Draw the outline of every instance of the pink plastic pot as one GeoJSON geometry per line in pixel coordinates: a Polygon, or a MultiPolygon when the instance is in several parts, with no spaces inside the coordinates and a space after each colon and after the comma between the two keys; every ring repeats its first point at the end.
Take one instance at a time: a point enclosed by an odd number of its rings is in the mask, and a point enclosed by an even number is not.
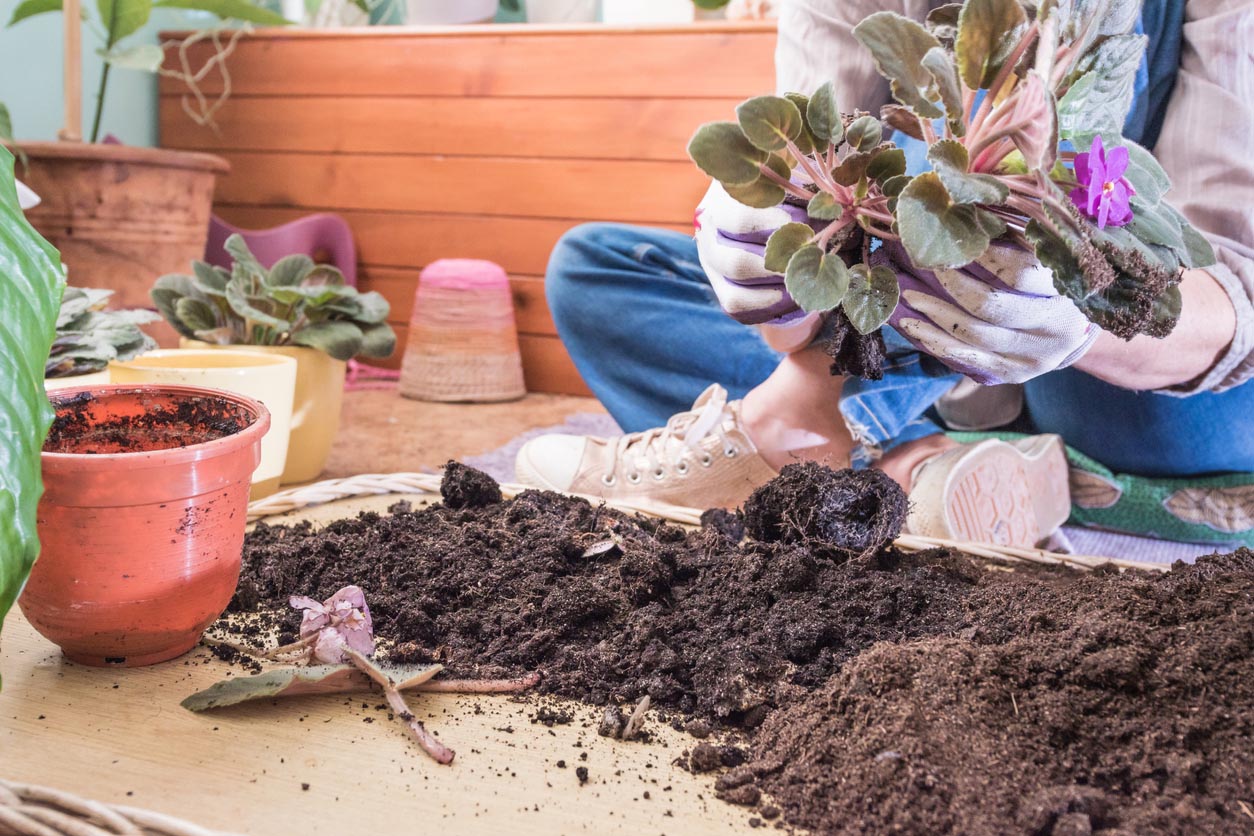
{"type": "Polygon", "coordinates": [[[230,601],[238,580],[251,475],[260,460],[260,442],[270,423],[268,411],[256,401],[222,391],[179,386],[103,386],[55,391],[50,396],[58,415],[41,457],[45,492],[37,510],[41,552],[19,603],[30,623],[74,661],[90,665],[142,666],[171,659],[190,650],[230,601]]]}

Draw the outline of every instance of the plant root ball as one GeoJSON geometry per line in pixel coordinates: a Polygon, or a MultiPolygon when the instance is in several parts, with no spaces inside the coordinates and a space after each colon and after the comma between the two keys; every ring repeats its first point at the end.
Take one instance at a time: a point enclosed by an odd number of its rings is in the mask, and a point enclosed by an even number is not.
{"type": "Polygon", "coordinates": [[[898,484],[881,471],[872,469],[836,471],[816,463],[806,462],[786,466],[776,478],[754,492],[744,505],[745,526],[750,536],[761,542],[797,543],[819,543],[851,553],[866,554],[876,552],[900,534],[908,509],[907,495],[898,484]]]}
{"type": "Polygon", "coordinates": [[[448,461],[441,484],[441,493],[445,506],[451,509],[468,509],[484,507],[502,502],[503,498],[500,486],[492,477],[485,473],[454,461],[448,461]]]}

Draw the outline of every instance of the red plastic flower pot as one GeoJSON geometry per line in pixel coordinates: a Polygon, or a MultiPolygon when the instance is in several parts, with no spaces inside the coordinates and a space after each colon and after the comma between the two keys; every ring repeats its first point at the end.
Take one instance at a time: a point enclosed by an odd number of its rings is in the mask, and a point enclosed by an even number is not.
{"type": "Polygon", "coordinates": [[[24,614],[40,633],[60,646],[67,658],[88,665],[142,666],[171,659],[190,650],[230,601],[239,577],[251,474],[259,463],[261,439],[270,424],[269,413],[256,401],[223,391],[177,386],[103,386],[55,391],[50,396],[57,415],[41,456],[45,492],[37,508],[41,551],[19,603],[24,614]]]}

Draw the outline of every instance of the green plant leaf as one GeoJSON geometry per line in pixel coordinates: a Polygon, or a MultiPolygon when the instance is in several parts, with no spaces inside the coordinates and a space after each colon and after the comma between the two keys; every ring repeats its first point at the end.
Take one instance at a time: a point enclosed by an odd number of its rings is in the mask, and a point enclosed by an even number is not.
{"type": "Polygon", "coordinates": [[[207,12],[215,15],[223,20],[239,20],[265,26],[283,26],[293,23],[281,15],[246,0],[157,0],[151,5],[161,8],[172,8],[207,12]]]}
{"type": "Polygon", "coordinates": [[[839,306],[849,286],[850,278],[844,263],[837,254],[824,255],[818,246],[809,245],[797,251],[789,262],[785,276],[785,286],[790,296],[807,313],[826,312],[839,306]]]}
{"type": "Polygon", "coordinates": [[[234,261],[232,273],[234,276],[237,270],[243,270],[249,278],[264,279],[268,272],[252,253],[243,237],[237,233],[230,235],[223,247],[234,261]]]}
{"type": "Polygon", "coordinates": [[[170,274],[157,279],[150,291],[150,297],[159,311],[168,323],[184,337],[195,338],[194,330],[182,323],[177,313],[177,302],[185,296],[205,300],[205,296],[197,286],[197,280],[190,276],[179,274],[170,274]]]}
{"type": "Polygon", "coordinates": [[[11,116],[7,106],[0,102],[0,141],[9,142],[13,142],[13,128],[11,116]]]}
{"type": "Polygon", "coordinates": [[[838,220],[843,212],[843,206],[835,201],[834,197],[826,192],[818,192],[810,201],[807,208],[807,213],[812,219],[831,221],[838,220]]]}
{"type": "Polygon", "coordinates": [[[890,104],[881,107],[881,120],[891,128],[901,132],[919,141],[925,141],[919,117],[910,109],[901,105],[890,104]]]}
{"type": "Polygon", "coordinates": [[[215,293],[224,294],[230,278],[229,273],[221,268],[203,262],[195,261],[193,265],[193,270],[202,292],[207,291],[215,293]]]}
{"type": "Polygon", "coordinates": [[[729,122],[707,123],[699,128],[688,145],[688,153],[697,165],[708,175],[726,185],[750,184],[760,178],[760,165],[768,160],[768,153],[754,146],[746,137],[738,124],[729,122]]]}
{"type": "Polygon", "coordinates": [[[872,157],[870,153],[852,153],[847,155],[831,173],[836,183],[845,186],[852,186],[859,182],[866,172],[872,157]]]}
{"type": "Polygon", "coordinates": [[[913,178],[909,175],[904,174],[888,178],[881,185],[881,192],[886,196],[891,198],[899,196],[909,182],[913,178]]]}
{"type": "Polygon", "coordinates": [[[965,132],[965,116],[963,108],[963,95],[957,69],[949,53],[941,47],[936,47],[929,50],[923,57],[922,64],[931,75],[934,82],[933,88],[929,93],[929,98],[934,96],[939,97],[945,109],[947,121],[955,136],[963,136],[965,132]]]}
{"type": "MultiPolygon", "coordinates": [[[[1134,94],[1135,78],[1148,42],[1145,35],[1122,35],[1106,38],[1078,61],[1070,79],[1073,87],[1083,81],[1085,87],[1068,102],[1068,129],[1100,133],[1115,132],[1120,130],[1130,109],[1134,94]]],[[[1060,102],[1060,128],[1062,120],[1062,102],[1060,102]]]]}
{"type": "Polygon", "coordinates": [[[824,146],[821,150],[826,150],[826,143],[822,142],[815,136],[808,123],[807,114],[809,103],[809,97],[798,93],[786,93],[785,98],[796,106],[802,117],[802,130],[794,141],[802,154],[810,154],[820,149],[820,144],[824,146]]]}
{"type": "Polygon", "coordinates": [[[962,3],[951,3],[932,9],[928,14],[925,21],[926,27],[931,34],[938,39],[945,48],[951,49],[957,37],[960,15],[963,5],[962,3]]]}
{"type": "Polygon", "coordinates": [[[835,144],[840,143],[844,136],[843,122],[835,94],[834,84],[829,81],[820,86],[810,98],[806,112],[806,120],[811,131],[821,143],[835,144]]]}
{"type": "Polygon", "coordinates": [[[164,54],[161,48],[154,44],[141,44],[123,50],[98,51],[104,61],[112,66],[124,69],[128,69],[146,72],[154,72],[160,67],[164,60],[164,54]]]}
{"type": "Polygon", "coordinates": [[[769,238],[765,249],[764,260],[766,269],[771,272],[783,274],[787,269],[791,259],[796,252],[810,243],[815,236],[815,232],[809,225],[802,223],[788,223],[776,230],[769,238]]]}
{"type": "Polygon", "coordinates": [[[364,340],[361,328],[351,322],[339,321],[324,321],[312,324],[292,334],[291,339],[293,344],[317,348],[337,360],[346,361],[351,359],[359,353],[364,340]]]}
{"type": "Polygon", "coordinates": [[[1005,231],[1005,226],[996,216],[974,205],[955,203],[936,172],[927,172],[913,178],[899,196],[896,213],[902,242],[914,264],[925,269],[963,267],[985,253],[992,239],[1005,231]]]}
{"type": "Polygon", "coordinates": [[[971,89],[988,88],[1022,36],[1028,25],[1026,15],[1018,0],[967,0],[960,15],[958,35],[954,47],[959,71],[964,82],[971,89]]]}
{"type": "Polygon", "coordinates": [[[795,141],[804,129],[802,114],[796,105],[786,98],[774,96],[759,96],[745,101],[736,108],[740,127],[746,138],[756,147],[765,151],[775,152],[784,150],[789,142],[795,141]]]}
{"type": "Polygon", "coordinates": [[[151,0],[96,0],[100,21],[104,28],[106,35],[105,48],[110,51],[122,39],[136,32],[148,22],[152,6],[151,0]]]}
{"type": "Polygon", "coordinates": [[[904,150],[897,148],[886,148],[872,154],[867,166],[865,174],[867,177],[882,183],[890,179],[904,174],[906,170],[906,162],[904,150]]]}
{"type": "Polygon", "coordinates": [[[0,146],[0,623],[17,597],[39,552],[35,510],[43,489],[40,453],[54,414],[43,386],[46,359],[52,346],[65,281],[58,252],[30,226],[19,207],[15,184],[14,159],[9,151],[0,146]]]}
{"type": "Polygon", "coordinates": [[[843,303],[844,312],[857,331],[864,335],[871,334],[886,323],[898,304],[900,297],[900,289],[895,272],[889,267],[881,265],[871,269],[862,263],[849,269],[849,287],[843,303]]]}
{"type": "MultiPolygon", "coordinates": [[[[730,196],[745,205],[755,208],[771,208],[783,202],[785,198],[784,188],[761,173],[756,181],[745,185],[724,184],[724,188],[730,196]]],[[[772,154],[765,164],[776,174],[787,181],[792,175],[787,163],[779,156],[772,154]]]]}
{"type": "Polygon", "coordinates": [[[389,358],[395,350],[397,340],[395,332],[390,325],[385,322],[380,322],[366,327],[362,331],[363,340],[359,353],[364,356],[379,359],[389,358]]]}
{"type": "Polygon", "coordinates": [[[1216,257],[1210,243],[1173,207],[1168,204],[1164,203],[1160,206],[1175,217],[1180,226],[1186,252],[1186,265],[1193,268],[1203,268],[1215,264],[1216,257]]]}
{"type": "Polygon", "coordinates": [[[880,73],[890,81],[894,96],[902,104],[911,108],[920,116],[930,119],[942,116],[943,112],[927,99],[926,92],[934,86],[932,75],[923,65],[923,58],[931,48],[940,47],[940,42],[919,23],[892,12],[876,12],[863,20],[854,28],[854,35],[871,52],[880,73]]]}
{"type": "Polygon", "coordinates": [[[849,126],[846,132],[846,140],[851,147],[860,152],[867,153],[878,147],[883,137],[882,124],[874,116],[864,115],[854,120],[849,126]]]}
{"type": "Polygon", "coordinates": [[[345,314],[360,324],[375,324],[385,321],[390,312],[390,305],[382,295],[374,290],[363,294],[354,292],[346,294],[326,306],[326,310],[345,314]]]}
{"type": "Polygon", "coordinates": [[[270,300],[250,294],[249,289],[241,278],[235,277],[227,285],[225,295],[231,309],[238,315],[254,324],[281,331],[287,331],[293,324],[258,306],[269,305],[270,300]]]}
{"type": "Polygon", "coordinates": [[[180,321],[188,328],[193,331],[211,330],[220,326],[218,320],[216,307],[205,301],[190,297],[184,297],[179,299],[175,305],[175,311],[180,321]]]}
{"type": "Polygon", "coordinates": [[[961,204],[999,204],[1009,196],[1009,188],[1000,179],[992,175],[968,173],[968,153],[965,146],[954,140],[940,140],[928,149],[928,159],[952,200],[961,204]]]}
{"type": "Polygon", "coordinates": [[[270,269],[267,280],[269,287],[289,287],[301,284],[314,270],[316,266],[312,258],[303,254],[292,254],[279,259],[270,269]]]}
{"type": "Polygon", "coordinates": [[[15,9],[8,23],[11,26],[27,18],[40,14],[63,10],[63,0],[24,0],[15,9]]]}

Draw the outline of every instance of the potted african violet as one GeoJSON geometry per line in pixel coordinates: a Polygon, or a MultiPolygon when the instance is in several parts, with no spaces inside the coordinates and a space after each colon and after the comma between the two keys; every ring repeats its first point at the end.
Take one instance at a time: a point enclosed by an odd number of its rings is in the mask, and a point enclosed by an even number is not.
{"type": "Polygon", "coordinates": [[[386,358],[395,350],[396,335],[386,321],[391,307],[378,292],[362,293],[347,285],[338,268],[316,264],[305,255],[288,255],[267,269],[256,259],[240,235],[230,236],[225,246],[235,263],[230,271],[201,262],[193,262],[193,275],[161,276],[150,293],[154,304],[190,347],[225,347],[247,345],[253,350],[284,354],[297,360],[297,378],[287,462],[281,481],[286,484],[314,480],[323,470],[338,428],[347,360],[357,357],[386,358]]]}
{"type": "Polygon", "coordinates": [[[113,291],[99,289],[67,287],[63,295],[51,351],[45,365],[45,388],[49,390],[109,382],[108,366],[111,361],[129,361],[157,347],[155,341],[140,330],[139,326],[161,319],[157,314],[144,310],[111,311],[106,309],[113,291]]]}
{"type": "Polygon", "coordinates": [[[222,613],[234,592],[239,574],[251,476],[260,459],[260,445],[270,422],[268,411],[256,401],[224,391],[178,386],[96,386],[50,392],[55,417],[40,456],[44,493],[38,504],[37,523],[41,551],[18,603],[34,629],[58,645],[69,660],[89,665],[142,666],[171,659],[195,647],[204,629],[222,613]]]}

